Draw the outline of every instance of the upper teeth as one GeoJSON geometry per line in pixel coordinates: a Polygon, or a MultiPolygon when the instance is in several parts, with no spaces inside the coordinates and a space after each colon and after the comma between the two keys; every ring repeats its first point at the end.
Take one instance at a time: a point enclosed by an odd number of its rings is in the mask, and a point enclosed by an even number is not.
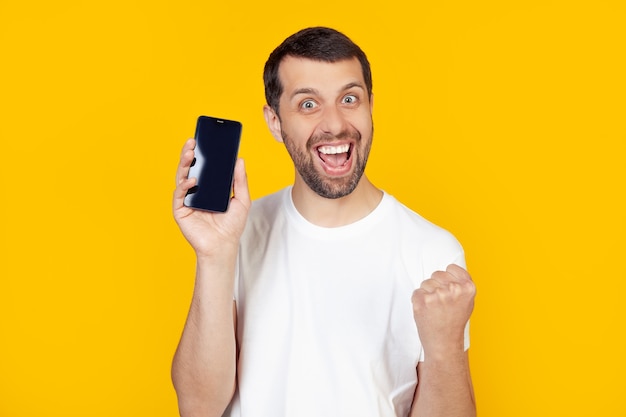
{"type": "Polygon", "coordinates": [[[345,145],[333,146],[329,146],[329,145],[318,147],[318,151],[325,154],[333,154],[344,153],[348,152],[349,148],[350,148],[349,144],[343,144],[345,145]]]}

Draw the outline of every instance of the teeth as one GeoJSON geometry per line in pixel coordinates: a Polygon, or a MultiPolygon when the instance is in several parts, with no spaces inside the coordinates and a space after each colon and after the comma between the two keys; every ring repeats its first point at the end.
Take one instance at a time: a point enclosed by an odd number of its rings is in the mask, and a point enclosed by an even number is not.
{"type": "Polygon", "coordinates": [[[325,154],[335,154],[344,153],[348,152],[349,148],[349,144],[343,144],[345,145],[333,146],[322,146],[318,148],[318,152],[325,154]]]}

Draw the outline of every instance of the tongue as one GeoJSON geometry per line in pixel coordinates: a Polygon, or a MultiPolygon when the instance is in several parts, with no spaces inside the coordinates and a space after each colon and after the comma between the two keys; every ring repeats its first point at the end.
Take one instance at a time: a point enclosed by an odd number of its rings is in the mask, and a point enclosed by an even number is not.
{"type": "Polygon", "coordinates": [[[345,164],[346,160],[347,162],[348,155],[347,153],[329,154],[325,154],[320,152],[319,154],[321,159],[328,165],[332,167],[339,167],[345,164]]]}

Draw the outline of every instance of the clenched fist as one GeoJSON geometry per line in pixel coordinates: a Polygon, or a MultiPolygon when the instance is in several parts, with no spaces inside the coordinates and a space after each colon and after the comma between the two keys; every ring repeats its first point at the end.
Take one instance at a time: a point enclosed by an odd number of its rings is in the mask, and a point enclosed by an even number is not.
{"type": "Polygon", "coordinates": [[[437,271],[432,274],[431,278],[423,281],[419,289],[413,292],[412,300],[414,317],[425,355],[443,354],[455,350],[464,349],[464,330],[473,310],[476,288],[468,272],[460,266],[452,264],[447,267],[446,271],[437,271]]]}

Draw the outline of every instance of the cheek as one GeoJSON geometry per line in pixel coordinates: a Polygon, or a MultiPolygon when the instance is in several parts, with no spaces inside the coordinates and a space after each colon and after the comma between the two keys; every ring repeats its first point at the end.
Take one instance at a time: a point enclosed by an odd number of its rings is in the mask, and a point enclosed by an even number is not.
{"type": "Polygon", "coordinates": [[[357,130],[361,136],[362,140],[367,140],[371,138],[372,136],[373,130],[373,126],[371,122],[372,121],[359,121],[361,122],[352,124],[353,128],[357,130]]]}
{"type": "Polygon", "coordinates": [[[312,126],[308,126],[304,123],[292,123],[290,124],[283,124],[283,131],[287,136],[292,143],[297,146],[305,146],[310,137],[315,134],[315,130],[312,126]]]}
{"type": "Polygon", "coordinates": [[[365,106],[360,107],[358,112],[355,112],[349,120],[349,123],[355,128],[365,135],[366,132],[371,132],[373,123],[371,111],[370,113],[365,106]]]}

